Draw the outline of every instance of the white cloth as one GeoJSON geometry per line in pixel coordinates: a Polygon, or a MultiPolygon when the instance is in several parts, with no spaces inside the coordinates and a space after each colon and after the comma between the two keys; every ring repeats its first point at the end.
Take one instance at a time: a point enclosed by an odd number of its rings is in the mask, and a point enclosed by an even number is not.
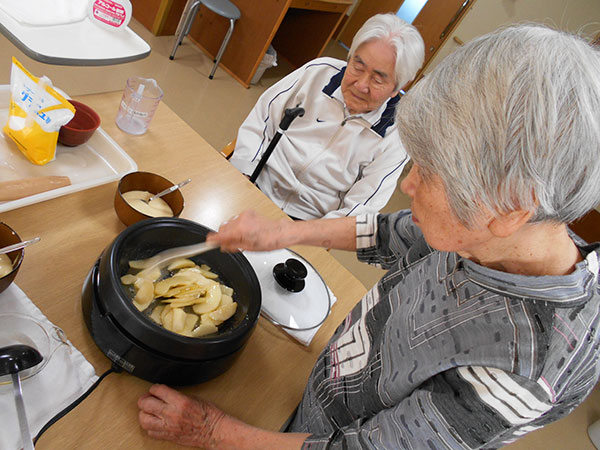
{"type": "Polygon", "coordinates": [[[279,141],[257,180],[259,188],[288,215],[302,219],[329,218],[378,212],[387,202],[396,188],[397,181],[408,158],[393,121],[396,97],[383,104],[378,110],[354,116],[347,116],[340,84],[346,62],[331,58],[318,58],[293,72],[267,90],[260,98],[238,131],[235,151],[229,161],[245,175],[251,175],[276,133],[286,108],[301,106],[306,110],[304,116],[296,118],[279,141]]]}
{"type": "MultiPolygon", "coordinates": [[[[38,373],[22,381],[22,387],[24,402],[30,430],[33,438],[51,418],[86,392],[98,378],[95,374],[94,368],[72,344],[66,338],[64,343],[52,339],[51,348],[54,352],[45,367],[38,373]]],[[[17,415],[14,400],[12,384],[5,384],[0,386],[0,450],[14,450],[22,448],[17,415]]],[[[41,323],[52,337],[55,327],[30,300],[24,292],[13,283],[7,290],[0,294],[0,314],[15,313],[29,316],[41,323]]]]}
{"type": "Polygon", "coordinates": [[[87,14],[88,0],[0,0],[0,8],[16,20],[25,25],[36,26],[49,26],[76,22],[84,19],[87,14]]]}
{"type": "MultiPolygon", "coordinates": [[[[281,327],[281,329],[287,333],[299,342],[305,346],[309,346],[312,340],[322,325],[317,327],[310,330],[300,331],[289,330],[281,327]]],[[[331,290],[327,288],[330,296],[331,306],[332,308],[337,299],[331,290]]]]}

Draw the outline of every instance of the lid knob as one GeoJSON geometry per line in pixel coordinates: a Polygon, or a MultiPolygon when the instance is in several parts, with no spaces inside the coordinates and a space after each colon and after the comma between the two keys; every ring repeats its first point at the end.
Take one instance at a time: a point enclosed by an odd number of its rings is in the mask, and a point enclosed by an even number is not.
{"type": "Polygon", "coordinates": [[[305,279],[308,273],[304,264],[300,261],[293,258],[289,258],[284,263],[280,263],[274,266],[273,271],[273,275],[280,286],[291,292],[299,292],[303,290],[305,286],[305,279]]]}

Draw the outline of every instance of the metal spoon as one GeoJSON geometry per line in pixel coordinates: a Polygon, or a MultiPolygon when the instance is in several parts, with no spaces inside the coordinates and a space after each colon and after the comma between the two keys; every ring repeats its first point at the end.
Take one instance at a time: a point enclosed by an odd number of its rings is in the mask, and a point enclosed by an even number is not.
{"type": "Polygon", "coordinates": [[[146,200],[146,203],[149,203],[154,200],[170,193],[184,186],[190,182],[191,182],[191,179],[187,179],[164,190],[146,200]]]}
{"type": "Polygon", "coordinates": [[[24,241],[14,244],[1,248],[0,249],[0,254],[5,254],[23,248],[40,241],[40,237],[36,237],[36,238],[30,240],[24,241]]]}
{"type": "Polygon", "coordinates": [[[20,344],[0,348],[0,375],[4,375],[11,374],[13,386],[15,402],[23,446],[23,450],[34,450],[33,442],[31,436],[29,428],[23,400],[19,372],[35,366],[42,362],[43,358],[41,354],[35,349],[29,346],[20,344]]]}

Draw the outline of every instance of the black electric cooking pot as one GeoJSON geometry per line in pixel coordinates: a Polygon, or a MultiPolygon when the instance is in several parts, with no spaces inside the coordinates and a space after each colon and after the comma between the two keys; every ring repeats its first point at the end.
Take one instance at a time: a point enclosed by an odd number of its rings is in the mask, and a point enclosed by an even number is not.
{"type": "Polygon", "coordinates": [[[121,284],[120,277],[129,272],[129,260],[144,259],[166,249],[203,242],[209,229],[195,222],[178,218],[156,218],[139,222],[125,229],[105,250],[90,271],[83,286],[82,303],[84,318],[93,339],[100,349],[113,363],[136,376],[149,381],[175,385],[186,385],[199,383],[210,379],[222,373],[230,367],[246,343],[258,319],[261,305],[261,293],[259,283],[251,265],[241,253],[228,254],[213,250],[191,258],[199,264],[207,264],[218,275],[221,282],[233,288],[234,292],[233,298],[238,304],[235,315],[219,326],[219,333],[199,338],[192,338],[173,333],[155,323],[133,305],[131,292],[121,284]]]}

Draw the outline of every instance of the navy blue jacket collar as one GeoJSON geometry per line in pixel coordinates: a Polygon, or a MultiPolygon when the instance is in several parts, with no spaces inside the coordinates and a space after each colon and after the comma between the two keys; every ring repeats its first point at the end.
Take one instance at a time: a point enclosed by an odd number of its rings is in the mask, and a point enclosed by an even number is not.
{"type": "MultiPolygon", "coordinates": [[[[379,119],[371,128],[374,131],[382,137],[385,137],[386,129],[394,124],[395,109],[396,105],[400,99],[400,95],[396,95],[388,100],[386,107],[379,119]]],[[[346,67],[343,67],[340,72],[331,77],[329,83],[321,90],[326,94],[331,97],[336,90],[341,86],[341,82],[345,73],[346,67]]]]}

